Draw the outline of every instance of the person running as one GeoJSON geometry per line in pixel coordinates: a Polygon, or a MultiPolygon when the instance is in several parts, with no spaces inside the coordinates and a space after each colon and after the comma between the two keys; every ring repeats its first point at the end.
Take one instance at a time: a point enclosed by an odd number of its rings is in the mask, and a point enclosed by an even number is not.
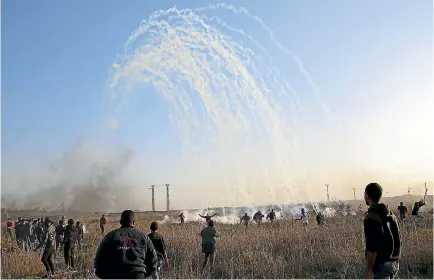
{"type": "Polygon", "coordinates": [[[274,209],[270,209],[272,210],[267,214],[267,220],[271,220],[270,221],[273,225],[275,218],[276,220],[276,212],[275,214],[274,209]]]}
{"type": "Polygon", "coordinates": [[[404,202],[400,202],[400,204],[397,209],[398,209],[399,215],[400,215],[400,219],[401,221],[405,219],[406,215],[407,211],[408,213],[407,207],[402,203],[404,202]]]}
{"type": "Polygon", "coordinates": [[[319,210],[316,216],[316,219],[318,226],[323,226],[325,221],[325,218],[321,210],[319,210]]]}
{"type": "Polygon", "coordinates": [[[212,220],[210,219],[215,216],[217,215],[215,214],[211,215],[210,216],[208,212],[205,216],[204,216],[200,214],[198,214],[201,218],[205,218],[205,220],[207,223],[212,220]]]}
{"type": "Polygon", "coordinates": [[[66,226],[64,236],[63,242],[64,246],[64,257],[65,263],[68,269],[74,269],[75,249],[76,243],[78,240],[78,232],[75,226],[74,225],[74,221],[73,219],[69,219],[66,226]]]}
{"type": "Polygon", "coordinates": [[[300,220],[302,221],[304,225],[308,225],[309,219],[308,215],[304,208],[301,208],[301,210],[300,217],[294,220],[300,220]]]}
{"type": "Polygon", "coordinates": [[[180,224],[183,224],[185,220],[185,217],[183,212],[181,212],[178,216],[180,219],[180,224]]]}
{"type": "Polygon", "coordinates": [[[107,224],[107,220],[104,214],[103,214],[100,219],[100,224],[101,234],[104,234],[105,232],[105,225],[107,224]]]}
{"type": "Polygon", "coordinates": [[[155,221],[151,223],[150,227],[151,233],[148,234],[148,236],[152,242],[153,245],[156,252],[158,261],[157,264],[157,269],[151,274],[151,278],[154,279],[159,279],[161,268],[163,261],[164,261],[166,269],[168,268],[168,260],[166,252],[166,248],[165,241],[163,237],[158,231],[159,226],[157,222],[155,221]]]}
{"type": "Polygon", "coordinates": [[[206,227],[201,231],[200,235],[202,239],[202,253],[204,253],[204,259],[202,267],[202,270],[205,269],[209,258],[211,267],[213,267],[216,247],[217,239],[220,235],[218,231],[215,229],[214,225],[214,221],[210,220],[207,227],[206,227]]]}
{"type": "Polygon", "coordinates": [[[65,231],[64,224],[62,220],[61,219],[55,229],[56,235],[55,237],[56,241],[56,252],[59,251],[61,252],[62,251],[62,247],[64,236],[65,231]]]}
{"type": "Polygon", "coordinates": [[[39,249],[44,246],[44,249],[43,254],[41,260],[43,263],[45,267],[46,271],[46,276],[47,278],[52,277],[55,273],[54,263],[53,260],[53,256],[55,252],[55,228],[51,219],[47,217],[45,220],[45,230],[44,235],[42,241],[35,249],[36,252],[39,249]]]}
{"type": "Polygon", "coordinates": [[[262,211],[258,211],[254,214],[253,219],[259,226],[262,222],[262,218],[263,220],[264,216],[261,212],[262,211]]]}
{"type": "Polygon", "coordinates": [[[157,255],[151,240],[141,231],[135,228],[135,213],[131,210],[126,210],[122,212],[120,221],[121,227],[110,232],[103,238],[96,252],[94,263],[95,272],[96,276],[102,279],[143,279],[148,277],[154,273],[157,269],[157,255]]]}
{"type": "Polygon", "coordinates": [[[401,237],[397,220],[391,211],[382,203],[379,203],[382,196],[383,188],[377,183],[369,183],[365,189],[364,198],[366,203],[369,207],[364,220],[364,232],[366,245],[365,249],[366,261],[366,266],[365,275],[366,279],[392,279],[397,275],[399,268],[399,261],[401,253],[401,237]]]}
{"type": "Polygon", "coordinates": [[[249,217],[247,213],[245,213],[244,216],[243,215],[240,219],[240,224],[243,223],[244,223],[244,224],[247,229],[250,219],[251,219],[250,216],[249,217]]]}

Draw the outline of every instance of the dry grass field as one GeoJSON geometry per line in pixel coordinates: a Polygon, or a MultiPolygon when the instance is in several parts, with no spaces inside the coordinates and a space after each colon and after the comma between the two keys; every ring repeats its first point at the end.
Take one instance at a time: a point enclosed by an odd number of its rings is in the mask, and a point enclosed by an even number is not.
{"type": "MultiPolygon", "coordinates": [[[[170,262],[169,268],[163,271],[163,278],[359,278],[363,277],[364,263],[364,242],[361,216],[327,218],[325,227],[321,228],[312,222],[306,227],[297,221],[280,221],[276,225],[265,224],[260,227],[253,223],[247,230],[241,225],[216,224],[217,229],[222,233],[218,243],[215,266],[212,270],[201,273],[200,232],[202,225],[198,223],[174,224],[162,224],[160,232],[166,237],[170,262]]],[[[433,222],[432,215],[427,215],[419,223],[417,228],[406,225],[402,225],[403,251],[400,267],[399,278],[433,278],[433,222]]],[[[2,235],[1,278],[37,278],[45,273],[40,259],[41,253],[28,253],[17,251],[13,242],[2,235]]],[[[76,263],[77,272],[72,274],[58,274],[62,278],[95,278],[93,271],[93,258],[97,247],[102,237],[98,232],[98,224],[89,218],[80,217],[86,224],[89,231],[85,238],[86,245],[79,252],[76,263]]],[[[137,227],[147,232],[150,221],[156,217],[144,216],[138,218],[137,227]]],[[[60,255],[56,257],[56,266],[61,271],[65,268],[60,255]]],[[[107,231],[117,227],[117,217],[112,217],[107,231]]]]}

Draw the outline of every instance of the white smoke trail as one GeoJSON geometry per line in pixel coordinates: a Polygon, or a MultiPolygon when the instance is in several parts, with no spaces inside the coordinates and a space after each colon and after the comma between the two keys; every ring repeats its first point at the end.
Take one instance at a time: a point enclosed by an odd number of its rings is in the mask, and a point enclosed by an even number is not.
{"type": "Polygon", "coordinates": [[[234,28],[217,17],[200,14],[206,11],[221,8],[237,13],[242,13],[259,22],[269,35],[276,46],[295,60],[300,72],[314,91],[315,99],[322,107],[327,117],[328,111],[318,96],[318,88],[314,83],[298,57],[283,47],[275,38],[271,29],[257,17],[250,14],[243,8],[238,9],[226,4],[219,4],[193,10],[189,9],[180,10],[175,7],[164,11],[160,10],[151,15],[128,39],[123,56],[113,64],[110,82],[110,93],[118,102],[118,111],[140,85],[150,85],[168,102],[173,120],[182,136],[188,157],[195,160],[191,170],[197,170],[197,166],[208,167],[208,172],[219,173],[212,186],[225,186],[226,196],[230,197],[231,190],[238,190],[247,198],[251,186],[257,187],[266,185],[270,194],[276,202],[274,186],[283,182],[292,199],[296,198],[295,188],[308,194],[307,188],[299,188],[309,183],[303,170],[303,150],[313,148],[303,146],[303,140],[310,136],[312,121],[309,114],[313,112],[301,105],[300,99],[277,68],[273,67],[272,55],[241,29],[234,28]],[[225,34],[210,22],[219,24],[219,26],[243,36],[252,46],[248,47],[241,41],[235,41],[232,37],[225,34]]]}

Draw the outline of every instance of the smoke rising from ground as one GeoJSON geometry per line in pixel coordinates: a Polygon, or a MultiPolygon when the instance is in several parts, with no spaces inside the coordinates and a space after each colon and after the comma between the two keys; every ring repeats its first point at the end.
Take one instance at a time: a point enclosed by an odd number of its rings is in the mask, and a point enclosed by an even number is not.
{"type": "MultiPolygon", "coordinates": [[[[7,185],[8,189],[20,190],[30,186],[34,191],[25,195],[8,197],[4,198],[6,205],[11,202],[16,203],[16,207],[32,209],[39,207],[54,210],[63,204],[65,209],[70,209],[84,212],[103,211],[101,212],[115,211],[123,209],[141,209],[147,201],[147,197],[138,195],[141,191],[129,188],[137,186],[138,182],[134,182],[134,176],[131,176],[131,169],[135,154],[132,150],[124,147],[118,147],[110,149],[105,149],[85,141],[79,141],[72,148],[46,164],[41,164],[36,172],[28,176],[25,180],[17,181],[15,186],[7,185]]],[[[17,174],[3,174],[5,182],[11,182],[8,177],[13,177],[27,172],[22,170],[17,174]]]]}
{"type": "MultiPolygon", "coordinates": [[[[215,222],[225,224],[239,224],[242,216],[246,213],[252,220],[254,215],[258,210],[266,217],[271,209],[275,210],[277,220],[282,219],[294,219],[300,217],[301,209],[303,207],[313,221],[315,219],[316,211],[320,210],[326,218],[333,217],[338,214],[337,210],[331,207],[319,207],[315,205],[317,210],[311,209],[306,205],[301,204],[297,205],[279,205],[275,207],[266,206],[252,207],[223,207],[219,209],[215,209],[189,210],[181,211],[185,217],[185,222],[200,222],[206,225],[205,219],[199,216],[200,215],[204,216],[207,214],[214,215],[212,214],[218,214],[212,218],[215,222]]],[[[166,215],[159,223],[179,223],[180,221],[179,217],[171,216],[166,215]]],[[[356,213],[353,211],[345,211],[340,214],[345,215],[350,214],[352,215],[356,213]]],[[[264,217],[263,222],[267,223],[268,222],[264,217]]]]}

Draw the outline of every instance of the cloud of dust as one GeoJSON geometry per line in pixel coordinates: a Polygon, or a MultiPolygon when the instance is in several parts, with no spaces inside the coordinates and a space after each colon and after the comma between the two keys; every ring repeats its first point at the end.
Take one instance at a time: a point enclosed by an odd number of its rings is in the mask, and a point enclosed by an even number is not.
{"type": "MultiPolygon", "coordinates": [[[[15,182],[14,186],[9,184],[6,188],[25,192],[30,186],[37,191],[30,192],[26,195],[3,197],[4,202],[8,205],[13,204],[18,208],[33,209],[37,208],[51,210],[57,210],[61,204],[67,209],[85,212],[102,211],[100,212],[116,211],[126,209],[143,209],[143,204],[147,204],[149,194],[145,195],[142,190],[130,188],[139,185],[140,180],[132,175],[132,165],[135,154],[133,150],[123,147],[108,149],[97,146],[85,141],[78,141],[72,148],[46,164],[38,165],[38,171],[29,176],[23,176],[28,170],[20,170],[20,172],[3,174],[5,182],[15,182]],[[22,176],[26,180],[15,180],[7,177],[22,176]]],[[[141,171],[145,178],[147,168],[141,171]]]]}

